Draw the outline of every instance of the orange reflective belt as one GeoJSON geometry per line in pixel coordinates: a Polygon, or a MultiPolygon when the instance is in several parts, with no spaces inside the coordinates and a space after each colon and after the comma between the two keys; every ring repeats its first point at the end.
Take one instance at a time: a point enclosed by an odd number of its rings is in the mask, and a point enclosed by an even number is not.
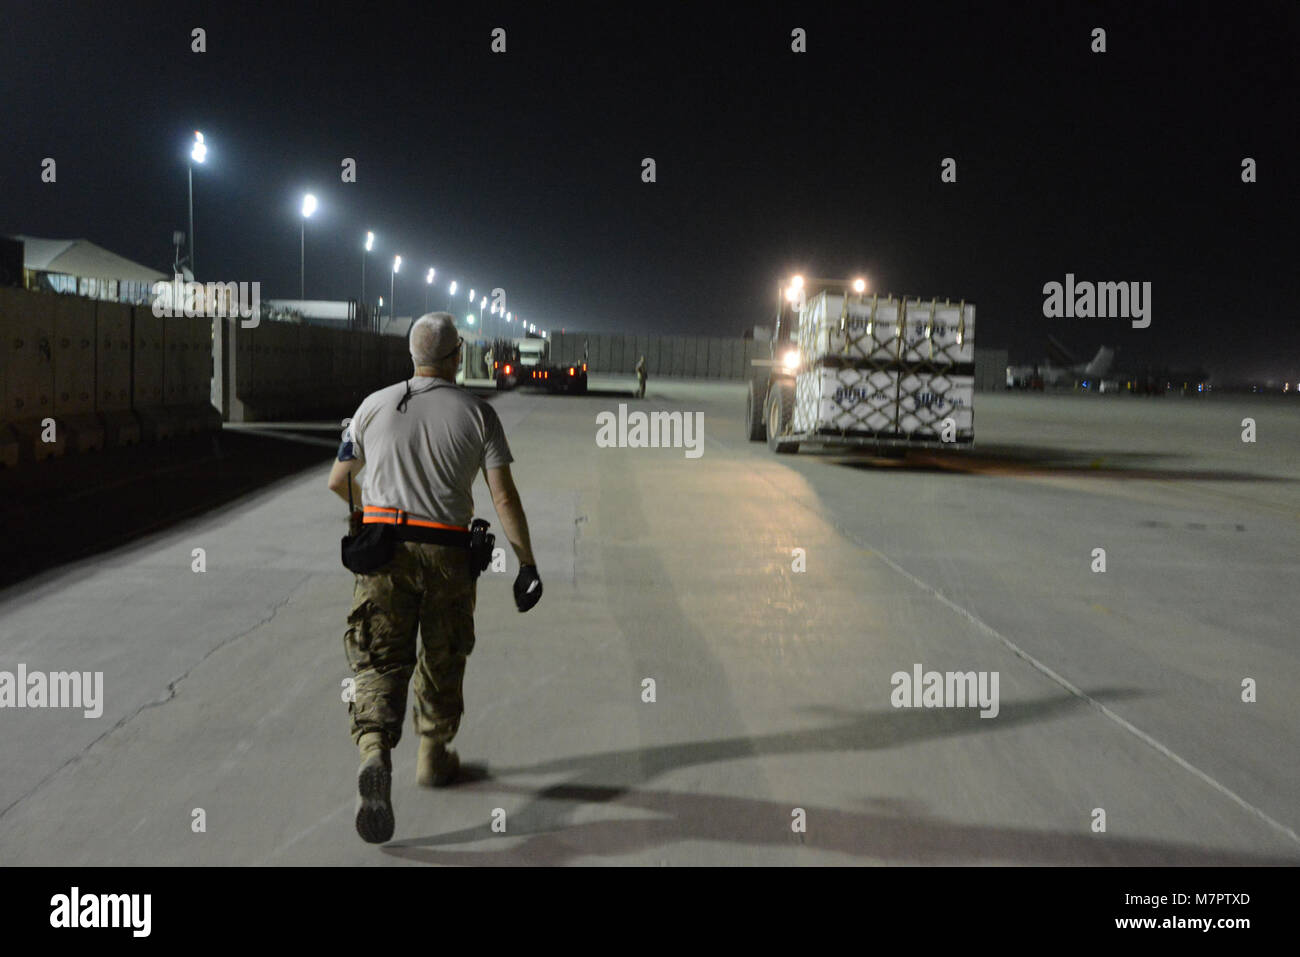
{"type": "Polygon", "coordinates": [[[383,524],[440,529],[467,533],[469,528],[419,519],[411,518],[409,513],[399,509],[379,507],[364,507],[363,524],[383,524]]]}

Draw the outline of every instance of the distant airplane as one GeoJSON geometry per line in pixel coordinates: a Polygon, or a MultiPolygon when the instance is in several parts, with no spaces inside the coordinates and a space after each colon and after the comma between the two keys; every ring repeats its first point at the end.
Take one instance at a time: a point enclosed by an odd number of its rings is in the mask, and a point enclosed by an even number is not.
{"type": "Polygon", "coordinates": [[[1114,364],[1115,351],[1112,347],[1102,346],[1094,358],[1087,363],[1079,362],[1057,339],[1048,336],[1048,357],[1037,364],[1007,367],[1007,388],[1071,387],[1078,381],[1101,381],[1111,372],[1114,364]]]}

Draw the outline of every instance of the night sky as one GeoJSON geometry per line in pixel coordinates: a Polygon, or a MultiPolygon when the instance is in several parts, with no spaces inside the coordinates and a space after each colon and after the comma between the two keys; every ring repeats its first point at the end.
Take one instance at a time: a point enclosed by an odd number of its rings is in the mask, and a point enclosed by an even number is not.
{"type": "Polygon", "coordinates": [[[192,130],[205,132],[210,160],[194,174],[199,279],[262,281],[264,297],[298,297],[300,199],[310,189],[322,205],[307,227],[307,297],[358,298],[365,230],[377,232],[367,292],[388,294],[391,255],[401,252],[397,314],[423,311],[426,268],[478,289],[505,288],[511,309],[548,328],[733,336],[772,317],[777,282],[788,275],[867,276],[877,291],[975,300],[980,321],[977,344],[1009,348],[1016,361],[1043,357],[1049,333],[1086,358],[1102,343],[1118,346],[1122,368],[1149,362],[1204,366],[1220,376],[1300,376],[1297,162],[1299,3],[1257,3],[803,4],[617,4],[617,9],[483,4],[83,4],[6,1],[0,15],[4,148],[0,156],[0,232],[85,239],[166,271],[172,262],[171,231],[186,228],[186,159],[192,130]],[[1044,319],[1042,285],[1070,272],[1080,279],[1153,282],[1153,325],[1134,331],[1124,319],[1044,319]],[[43,157],[58,160],[58,183],[39,182],[43,157]],[[940,183],[940,161],[957,159],[958,183],[940,183]],[[507,29],[507,53],[490,52],[490,30],[507,29]],[[1106,28],[1108,53],[1089,51],[1094,26],[1106,28]],[[357,159],[358,182],[340,182],[342,158],[357,159]],[[808,53],[790,52],[792,28],[806,29],[808,53]],[[1258,183],[1241,182],[1241,159],[1258,161],[1258,183]],[[207,30],[207,53],[190,52],[192,28],[207,30]],[[641,182],[642,158],[656,159],[658,182],[641,182]]]}

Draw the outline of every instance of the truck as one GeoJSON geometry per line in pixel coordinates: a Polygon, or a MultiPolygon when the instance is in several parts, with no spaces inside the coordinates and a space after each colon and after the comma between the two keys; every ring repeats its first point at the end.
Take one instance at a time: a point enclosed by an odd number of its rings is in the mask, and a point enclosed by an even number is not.
{"type": "Polygon", "coordinates": [[[512,340],[503,349],[503,358],[498,360],[494,357],[495,376],[497,389],[502,390],[519,386],[537,387],[553,393],[558,392],[577,394],[587,394],[587,363],[584,356],[583,361],[560,366],[551,363],[549,357],[549,340],[532,335],[512,340]]]}
{"type": "Polygon", "coordinates": [[[975,305],[971,302],[868,294],[864,279],[809,279],[797,276],[779,284],[776,318],[769,337],[769,356],[753,360],[748,386],[746,428],[749,441],[766,441],[772,452],[789,455],[805,445],[827,448],[864,448],[884,457],[903,457],[909,448],[973,446],[973,412],[975,305]]]}

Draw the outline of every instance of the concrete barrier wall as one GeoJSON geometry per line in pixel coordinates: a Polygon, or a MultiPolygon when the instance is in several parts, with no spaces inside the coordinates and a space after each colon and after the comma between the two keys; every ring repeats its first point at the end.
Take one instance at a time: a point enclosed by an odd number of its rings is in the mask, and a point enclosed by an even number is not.
{"type": "MultiPolygon", "coordinates": [[[[412,375],[407,338],[314,325],[266,321],[245,329],[237,319],[224,319],[222,332],[224,351],[220,366],[221,384],[212,391],[228,397],[226,412],[229,421],[244,422],[310,418],[343,418],[351,416],[365,395],[412,375]]],[[[479,364],[475,376],[483,376],[482,353],[476,349],[466,349],[466,362],[479,364]]]]}
{"type": "Polygon", "coordinates": [[[17,289],[0,288],[0,321],[3,325],[4,362],[0,363],[5,371],[5,397],[3,416],[5,421],[13,422],[50,415],[54,410],[54,370],[51,346],[54,306],[52,295],[40,296],[17,289]]]}
{"type": "Polygon", "coordinates": [[[91,415],[94,410],[96,364],[95,359],[95,302],[91,300],[57,296],[52,302],[53,326],[54,407],[56,416],[91,415]]]}
{"type": "Polygon", "coordinates": [[[16,465],[62,454],[136,442],[143,436],[154,438],[219,426],[220,421],[209,401],[212,366],[211,323],[202,319],[165,319],[153,316],[152,309],[6,287],[0,289],[0,464],[16,465]]]}
{"type": "Polygon", "coordinates": [[[976,391],[1001,391],[1006,389],[1006,373],[1009,360],[1008,349],[981,349],[977,347],[975,351],[975,378],[974,387],[976,391]]]}
{"type": "Polygon", "coordinates": [[[163,406],[163,387],[164,359],[163,319],[153,315],[151,308],[146,306],[133,307],[132,374],[132,408],[137,409],[163,406]]]}
{"type": "Polygon", "coordinates": [[[207,401],[212,370],[212,325],[210,320],[198,317],[164,319],[164,403],[168,406],[180,406],[197,405],[207,401]]]}
{"type": "Polygon", "coordinates": [[[95,302],[96,364],[96,393],[95,410],[101,413],[127,412],[131,406],[132,393],[131,376],[132,308],[126,304],[103,302],[95,302]]]}
{"type": "Polygon", "coordinates": [[[749,359],[761,350],[752,350],[753,342],[734,338],[585,333],[558,333],[551,338],[551,358],[556,365],[582,362],[584,341],[588,352],[589,371],[595,374],[629,375],[634,373],[639,358],[644,356],[648,375],[742,379],[748,375],[749,359]]]}
{"type": "Polygon", "coordinates": [[[40,296],[17,288],[0,288],[0,347],[3,351],[4,401],[0,417],[0,461],[9,466],[18,466],[20,459],[41,459],[62,454],[67,446],[61,440],[51,443],[41,441],[44,420],[54,415],[55,378],[53,345],[54,311],[53,295],[40,296]]]}
{"type": "MultiPolygon", "coordinates": [[[[768,359],[770,345],[764,340],[712,337],[624,335],[576,332],[555,334],[551,339],[551,358],[557,365],[582,361],[584,340],[589,348],[589,372],[594,375],[633,374],[639,356],[645,355],[648,376],[656,376],[743,380],[755,373],[754,361],[768,359]]],[[[1007,358],[1006,350],[982,349],[976,348],[976,389],[982,391],[1003,388],[1007,358]]]]}
{"type": "MultiPolygon", "coordinates": [[[[151,306],[136,306],[131,308],[131,410],[139,424],[141,438],[156,440],[220,427],[220,417],[210,402],[213,346],[211,320],[192,317],[155,317],[151,306]]],[[[128,441],[125,431],[118,441],[128,441]]],[[[123,428],[129,432],[129,423],[123,422],[123,428]]],[[[105,316],[110,323],[121,321],[105,316]]]]}
{"type": "Polygon", "coordinates": [[[694,337],[682,337],[683,350],[682,361],[679,367],[682,375],[693,377],[704,377],[705,371],[701,362],[701,356],[707,356],[707,346],[706,342],[694,337]]]}

